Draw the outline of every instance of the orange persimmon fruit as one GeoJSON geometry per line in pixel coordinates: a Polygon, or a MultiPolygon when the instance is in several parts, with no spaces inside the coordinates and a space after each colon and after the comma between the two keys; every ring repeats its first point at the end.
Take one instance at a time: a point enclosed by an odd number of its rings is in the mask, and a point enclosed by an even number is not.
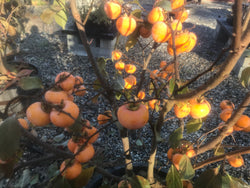
{"type": "Polygon", "coordinates": [[[68,91],[74,88],[75,82],[75,77],[71,74],[67,72],[63,72],[59,73],[56,77],[55,80],[56,84],[58,81],[58,84],[63,90],[68,91]]]}
{"type": "Polygon", "coordinates": [[[66,128],[67,127],[71,126],[75,121],[79,115],[79,109],[77,105],[73,102],[68,100],[64,100],[62,106],[63,104],[63,108],[62,109],[58,111],[59,110],[53,109],[50,113],[50,117],[51,121],[55,126],[62,127],[66,128]]]}
{"type": "Polygon", "coordinates": [[[107,1],[104,5],[104,10],[108,18],[113,19],[111,20],[117,19],[120,15],[122,11],[122,7],[121,6],[118,2],[112,1],[107,1]]]}
{"type": "Polygon", "coordinates": [[[159,43],[163,43],[167,41],[170,37],[171,36],[170,33],[171,33],[170,29],[165,22],[159,21],[155,23],[154,23],[152,27],[152,37],[155,42],[159,43]]]}
{"type": "Polygon", "coordinates": [[[148,28],[144,26],[140,26],[139,31],[140,36],[143,36],[141,37],[146,38],[150,37],[151,33],[151,29],[148,28]]]}
{"type": "Polygon", "coordinates": [[[241,115],[237,122],[236,121],[236,126],[237,126],[244,129],[245,128],[249,127],[250,125],[250,118],[246,115],[241,115]]]}
{"type": "Polygon", "coordinates": [[[195,119],[202,118],[206,117],[209,113],[211,109],[210,103],[205,99],[204,99],[200,101],[199,101],[196,99],[191,99],[189,102],[191,106],[190,115],[191,117],[195,119]]]}
{"type": "Polygon", "coordinates": [[[47,102],[55,104],[59,104],[64,100],[68,100],[68,93],[62,90],[49,90],[45,92],[44,97],[47,102]]]}
{"type": "Polygon", "coordinates": [[[119,33],[124,36],[127,36],[133,33],[136,28],[137,24],[135,19],[134,18],[130,16],[125,15],[120,17],[119,17],[116,22],[116,27],[119,33]]]}
{"type": "Polygon", "coordinates": [[[184,6],[185,0],[171,0],[171,6],[172,10],[177,9],[183,6],[184,6]]]}
{"type": "Polygon", "coordinates": [[[18,121],[23,128],[27,130],[29,129],[29,125],[26,119],[22,118],[18,118],[18,121]]]}
{"type": "Polygon", "coordinates": [[[177,118],[183,118],[188,116],[191,110],[190,104],[189,103],[181,102],[182,103],[175,104],[174,107],[174,111],[177,118]]]}
{"type": "Polygon", "coordinates": [[[139,91],[137,95],[138,98],[142,100],[143,99],[145,98],[145,92],[143,91],[139,91]]]}
{"type": "Polygon", "coordinates": [[[179,165],[180,161],[183,156],[183,154],[177,153],[173,155],[172,158],[172,162],[176,168],[178,171],[179,169],[179,165]]]}
{"type": "Polygon", "coordinates": [[[43,106],[44,105],[40,102],[35,102],[28,107],[26,111],[26,116],[27,118],[33,125],[38,126],[44,126],[49,124],[50,122],[50,114],[44,111],[43,106]]]}
{"type": "Polygon", "coordinates": [[[136,104],[132,104],[132,103],[130,104],[125,104],[119,107],[117,112],[117,116],[118,120],[123,127],[133,130],[141,128],[145,126],[149,119],[149,114],[148,110],[145,105],[141,103],[136,104]]]}
{"type": "Polygon", "coordinates": [[[77,96],[83,96],[87,93],[86,89],[84,85],[83,85],[79,86],[79,87],[74,89],[74,94],[77,96]]]}
{"type": "Polygon", "coordinates": [[[222,112],[220,113],[220,117],[222,121],[226,122],[231,116],[233,111],[232,109],[226,109],[222,110],[222,112]]]}
{"type": "Polygon", "coordinates": [[[164,12],[163,8],[159,7],[156,7],[152,9],[149,13],[147,18],[149,23],[153,24],[159,21],[164,21],[165,19],[164,12]]]}
{"type": "Polygon", "coordinates": [[[77,155],[75,157],[75,159],[81,163],[85,163],[92,159],[95,153],[95,150],[92,144],[88,144],[83,148],[84,149],[79,152],[78,151],[81,146],[77,146],[75,149],[74,154],[75,154],[77,155]],[[76,153],[79,153],[77,154],[76,153]]]}
{"type": "Polygon", "coordinates": [[[67,164],[69,160],[66,160],[62,162],[60,166],[60,172],[61,172],[63,177],[69,180],[75,179],[77,177],[81,174],[82,170],[82,165],[76,160],[74,160],[68,167],[67,164]],[[65,168],[66,166],[66,170],[65,168]]]}
{"type": "Polygon", "coordinates": [[[136,66],[132,64],[126,64],[125,67],[125,71],[129,74],[133,74],[136,70],[136,66]]]}
{"type": "Polygon", "coordinates": [[[224,100],[220,102],[220,107],[222,110],[226,109],[230,109],[234,110],[235,106],[231,101],[227,100],[224,100]]]}
{"type": "Polygon", "coordinates": [[[240,155],[236,156],[229,157],[228,159],[227,159],[229,163],[231,166],[236,168],[240,167],[244,165],[244,160],[242,156],[240,155]]]}
{"type": "Polygon", "coordinates": [[[117,60],[121,59],[122,56],[122,52],[119,50],[113,50],[112,53],[112,60],[117,60]]]}

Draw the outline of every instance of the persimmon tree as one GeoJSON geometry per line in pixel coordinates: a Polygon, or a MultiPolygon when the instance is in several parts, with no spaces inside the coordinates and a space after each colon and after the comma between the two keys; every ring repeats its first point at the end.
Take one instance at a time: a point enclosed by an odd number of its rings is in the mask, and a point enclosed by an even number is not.
{"type": "MultiPolygon", "coordinates": [[[[168,125],[167,115],[173,110],[175,114],[175,118],[179,119],[179,126],[169,137],[169,150],[167,154],[169,160],[172,164],[166,176],[166,183],[167,187],[179,188],[192,186],[192,180],[195,175],[195,171],[209,164],[227,160],[232,167],[238,167],[243,165],[244,161],[241,155],[250,153],[250,146],[230,150],[221,154],[216,154],[223,147],[222,141],[234,131],[242,131],[249,132],[250,122],[249,116],[243,113],[250,103],[250,91],[236,110],[232,101],[221,101],[222,112],[220,117],[224,122],[215,129],[205,133],[195,142],[186,140],[185,136],[200,129],[213,105],[205,98],[205,94],[218,86],[222,81],[226,79],[249,44],[250,40],[250,28],[249,15],[242,24],[242,0],[236,0],[233,8],[234,18],[234,26],[232,43],[228,51],[227,57],[221,65],[217,66],[220,56],[210,67],[189,80],[182,80],[179,65],[181,60],[178,55],[182,53],[188,53],[194,48],[199,37],[194,33],[183,28],[182,24],[188,17],[184,0],[156,0],[152,9],[149,13],[141,6],[139,1],[127,2],[110,0],[104,1],[103,7],[107,17],[115,21],[118,32],[117,41],[122,34],[127,40],[123,49],[119,49],[117,44],[112,54],[112,60],[114,64],[115,74],[109,74],[106,70],[108,58],[94,58],[86,34],[85,25],[89,17],[94,1],[92,1],[87,15],[83,19],[79,13],[75,0],[70,0],[70,9],[78,29],[80,37],[96,76],[96,80],[93,84],[93,89],[87,86],[81,77],[67,72],[58,74],[52,87],[40,96],[43,100],[28,107],[26,114],[29,121],[34,126],[43,126],[50,123],[63,128],[71,134],[71,138],[68,142],[68,148],[70,152],[57,149],[40,141],[23,128],[27,128],[23,120],[7,119],[0,128],[5,129],[12,124],[12,128],[18,136],[17,140],[21,138],[21,133],[53,154],[53,156],[19,164],[15,169],[19,169],[27,165],[56,157],[64,159],[60,167],[60,173],[50,182],[50,186],[76,186],[76,181],[81,185],[86,185],[94,169],[118,182],[122,180],[125,186],[140,187],[158,187],[159,183],[154,174],[156,152],[162,152],[157,150],[157,145],[162,141],[160,134],[162,127],[168,125]],[[118,177],[107,172],[97,166],[88,167],[84,166],[82,171],[80,163],[94,165],[90,161],[96,153],[92,144],[97,140],[100,131],[112,124],[116,124],[119,131],[123,146],[126,168],[124,177],[118,177]],[[148,159],[147,177],[139,176],[134,172],[128,133],[128,129],[134,130],[143,128],[148,123],[153,134],[150,155],[148,159]],[[98,130],[87,120],[82,118],[77,106],[73,101],[73,94],[84,96],[87,91],[92,93],[93,90],[99,94],[91,97],[96,100],[100,95],[104,97],[109,105],[110,109],[97,117],[98,123],[103,127],[98,130]],[[167,43],[166,53],[172,56],[171,61],[162,60],[159,64],[159,68],[155,70],[148,69],[154,54],[162,43],[167,43]],[[142,56],[142,62],[136,62],[121,51],[128,51],[138,43],[142,56]],[[215,150],[214,156],[193,165],[191,159],[211,150],[215,150]],[[191,89],[190,85],[212,70],[216,73],[203,84],[191,89]],[[150,42],[146,45],[141,41],[151,36],[150,42]],[[208,135],[219,129],[219,134],[214,137],[208,135]],[[129,9],[129,4],[135,4],[137,9],[133,10],[129,9]],[[188,116],[192,118],[188,121],[183,121],[188,116]],[[15,128],[18,123],[22,125],[15,128]],[[147,54],[145,49],[150,50],[147,54]]],[[[246,184],[230,176],[225,172],[224,163],[219,167],[205,171],[195,182],[195,187],[214,187],[212,185],[234,187],[242,187],[246,184]]],[[[60,22],[57,13],[65,19],[65,14],[59,12],[68,10],[63,0],[53,3],[53,10],[47,9],[41,16],[43,20],[56,16],[57,22],[64,28],[66,20],[60,22]]],[[[16,152],[20,142],[16,141],[9,154],[3,155],[0,149],[0,158],[5,161],[16,152]]]]}

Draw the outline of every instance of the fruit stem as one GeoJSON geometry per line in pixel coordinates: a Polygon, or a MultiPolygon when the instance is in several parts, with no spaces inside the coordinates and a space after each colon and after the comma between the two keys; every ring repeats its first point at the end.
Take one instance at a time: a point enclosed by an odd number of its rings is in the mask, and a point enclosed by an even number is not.
{"type": "Polygon", "coordinates": [[[140,103],[136,103],[132,102],[133,103],[130,103],[127,105],[127,109],[131,111],[137,111],[139,109],[140,103]]]}

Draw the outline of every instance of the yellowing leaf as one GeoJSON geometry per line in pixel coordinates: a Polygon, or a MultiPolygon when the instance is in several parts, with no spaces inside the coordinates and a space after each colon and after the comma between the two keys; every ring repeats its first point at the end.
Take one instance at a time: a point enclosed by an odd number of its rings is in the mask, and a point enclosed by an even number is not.
{"type": "Polygon", "coordinates": [[[64,10],[60,10],[54,17],[57,24],[63,29],[65,29],[65,27],[67,20],[67,16],[64,10]]]}
{"type": "Polygon", "coordinates": [[[40,17],[44,23],[49,24],[51,24],[53,21],[54,17],[56,14],[56,12],[50,8],[48,8],[44,10],[40,17]]]}

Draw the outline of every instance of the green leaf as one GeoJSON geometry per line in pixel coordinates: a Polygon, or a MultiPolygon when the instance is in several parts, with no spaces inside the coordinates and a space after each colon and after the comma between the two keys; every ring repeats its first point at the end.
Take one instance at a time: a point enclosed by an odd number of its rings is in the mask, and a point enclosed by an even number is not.
{"type": "Polygon", "coordinates": [[[21,135],[21,128],[17,119],[13,117],[10,117],[1,123],[0,128],[0,159],[5,160],[7,160],[13,157],[19,148],[19,146],[21,135]]]}
{"type": "Polygon", "coordinates": [[[245,182],[240,179],[230,176],[233,187],[234,188],[249,188],[249,185],[245,183],[245,182]]]}
{"type": "Polygon", "coordinates": [[[118,101],[121,99],[122,94],[118,92],[117,93],[116,91],[115,96],[118,101]]]}
{"type": "Polygon", "coordinates": [[[181,127],[177,128],[169,137],[169,142],[171,147],[174,148],[178,147],[182,138],[183,138],[182,130],[181,127]]]}
{"type": "Polygon", "coordinates": [[[65,10],[60,10],[62,11],[57,12],[55,16],[54,15],[55,21],[62,29],[65,29],[65,26],[67,22],[67,18],[68,20],[65,10]]]}
{"type": "Polygon", "coordinates": [[[132,1],[127,3],[131,4],[135,4],[140,5],[140,4],[139,0],[134,0],[132,1]]]}
{"type": "Polygon", "coordinates": [[[133,188],[151,188],[150,183],[149,184],[148,180],[141,176],[137,175],[131,178],[128,178],[128,179],[131,184],[133,188]]]}
{"type": "Polygon", "coordinates": [[[151,82],[150,81],[149,88],[149,95],[153,95],[152,94],[154,91],[154,84],[151,82]]]}
{"type": "Polygon", "coordinates": [[[50,184],[54,184],[47,187],[49,188],[53,186],[53,188],[72,188],[72,187],[69,182],[68,180],[61,176],[57,176],[55,181],[54,181],[50,184]]]}
{"type": "Polygon", "coordinates": [[[220,179],[219,181],[220,177],[218,179],[219,167],[216,168],[212,169],[209,169],[202,173],[196,181],[194,187],[197,188],[211,188],[211,187],[215,188],[219,188],[221,184],[220,179]],[[216,184],[217,182],[217,186],[216,184]]]}
{"type": "Polygon", "coordinates": [[[97,61],[97,65],[99,69],[101,74],[105,77],[109,76],[108,75],[108,73],[106,71],[106,59],[101,57],[102,58],[98,58],[97,61]]]}
{"type": "Polygon", "coordinates": [[[177,93],[179,94],[185,94],[189,92],[189,91],[188,87],[183,88],[182,90],[177,93]]]}
{"type": "Polygon", "coordinates": [[[97,91],[98,90],[101,88],[101,85],[99,80],[97,78],[93,83],[93,89],[97,91]]]}
{"type": "Polygon", "coordinates": [[[141,9],[136,9],[130,13],[132,14],[132,15],[138,18],[141,18],[141,13],[142,13],[141,9]]]}
{"type": "Polygon", "coordinates": [[[57,162],[55,162],[51,164],[48,168],[47,174],[48,178],[49,179],[56,176],[59,172],[58,166],[57,162]]]}
{"type": "Polygon", "coordinates": [[[199,130],[202,126],[202,119],[191,119],[191,120],[187,122],[186,127],[188,135],[189,134],[199,130]]]}
{"type": "Polygon", "coordinates": [[[183,155],[180,161],[179,166],[179,172],[181,176],[182,179],[192,179],[194,177],[195,173],[194,169],[193,168],[189,158],[185,155],[183,155]]]}
{"type": "Polygon", "coordinates": [[[250,86],[250,67],[245,68],[243,71],[242,71],[240,80],[242,85],[247,88],[249,88],[250,86]]]}
{"type": "Polygon", "coordinates": [[[219,148],[216,147],[214,150],[214,155],[217,156],[222,155],[226,152],[225,151],[223,146],[219,146],[219,148]]]}
{"type": "Polygon", "coordinates": [[[40,89],[44,88],[43,87],[43,85],[41,79],[39,77],[31,76],[29,77],[22,77],[19,81],[19,85],[18,83],[19,87],[20,87],[24,90],[40,89]]]}
{"type": "Polygon", "coordinates": [[[70,181],[70,184],[77,188],[78,186],[79,188],[84,186],[87,185],[87,184],[93,175],[95,167],[94,166],[92,167],[86,168],[82,170],[81,174],[76,178],[74,180],[70,181]]]}
{"type": "Polygon", "coordinates": [[[54,6],[59,6],[63,8],[66,8],[64,7],[65,5],[65,0],[54,0],[53,5],[54,6]]]}
{"type": "Polygon", "coordinates": [[[115,77],[114,83],[114,87],[112,87],[116,90],[120,91],[124,89],[125,83],[125,82],[121,74],[116,74],[115,77]]]}
{"type": "Polygon", "coordinates": [[[54,18],[55,14],[56,16],[56,11],[52,10],[54,9],[48,8],[46,9],[45,9],[42,13],[40,17],[44,23],[49,24],[51,24],[53,22],[54,18]]]}
{"type": "Polygon", "coordinates": [[[166,184],[168,188],[182,188],[182,183],[180,175],[177,170],[174,166],[175,165],[171,165],[170,169],[168,171],[166,178],[166,184]]]}
{"type": "Polygon", "coordinates": [[[130,35],[129,36],[126,42],[125,47],[126,51],[130,51],[128,50],[131,49],[133,46],[134,48],[134,46],[137,42],[139,35],[138,28],[136,28],[136,30],[130,35]]]}
{"type": "Polygon", "coordinates": [[[175,87],[175,80],[173,77],[169,82],[169,90],[170,96],[173,92],[175,87]]]}
{"type": "Polygon", "coordinates": [[[167,11],[172,11],[171,4],[172,3],[168,0],[160,0],[162,1],[158,1],[155,5],[155,6],[160,7],[167,11]]]}

